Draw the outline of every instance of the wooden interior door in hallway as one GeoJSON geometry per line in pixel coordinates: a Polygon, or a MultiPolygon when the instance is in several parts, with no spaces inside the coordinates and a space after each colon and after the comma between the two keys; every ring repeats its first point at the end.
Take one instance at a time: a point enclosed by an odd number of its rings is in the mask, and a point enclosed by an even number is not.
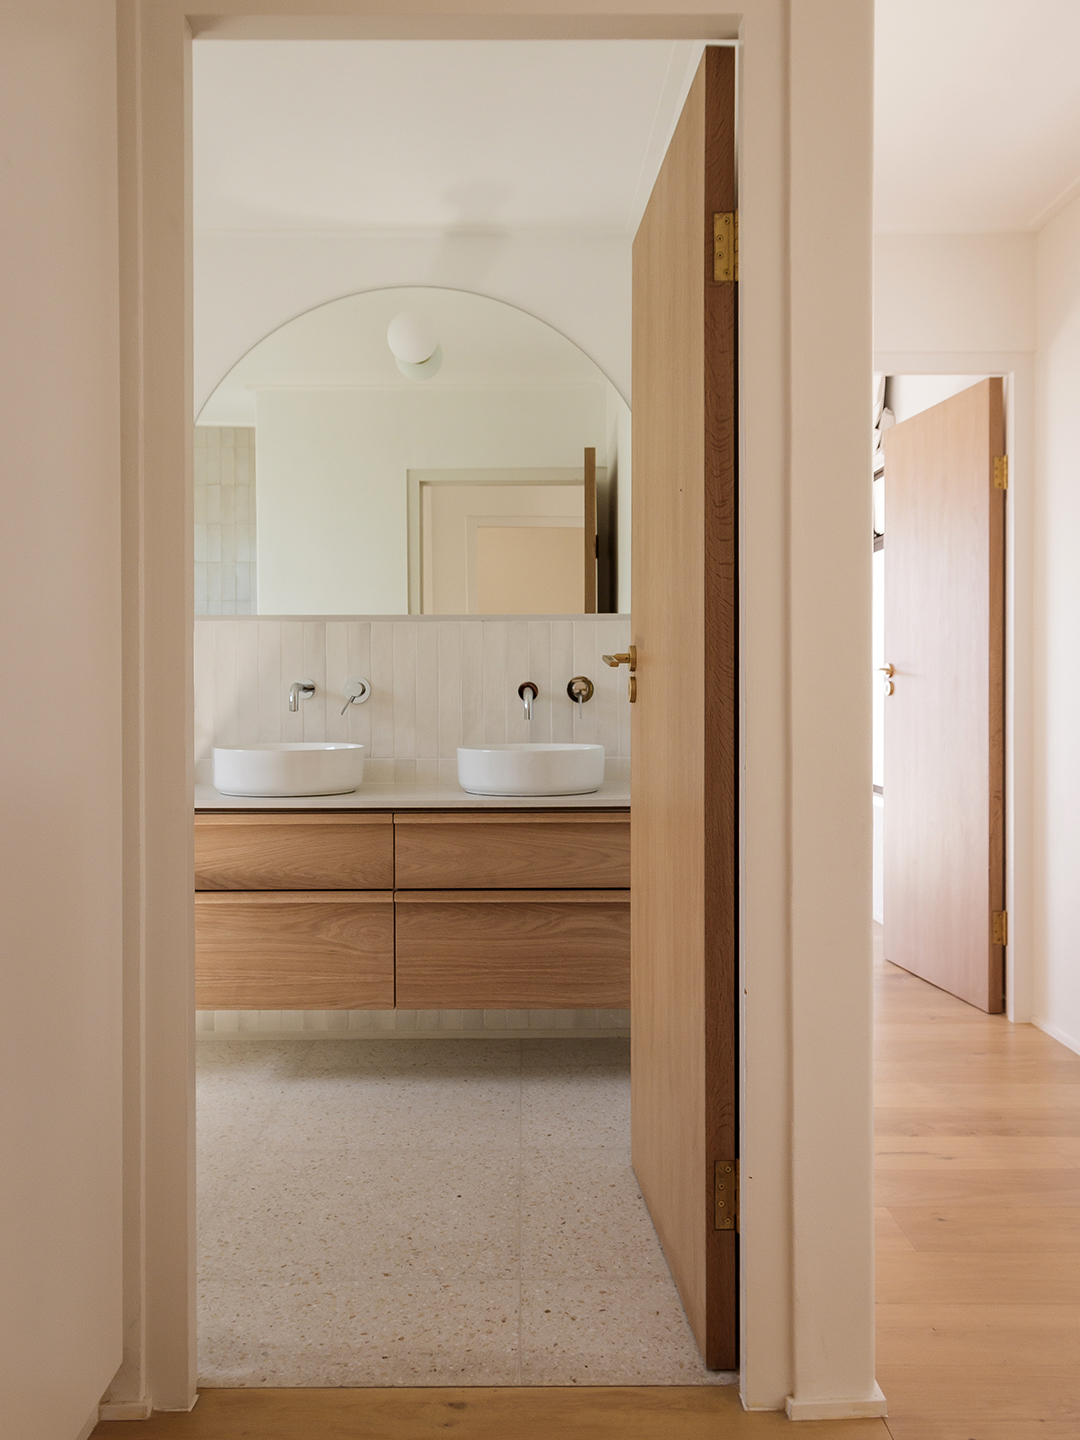
{"type": "Polygon", "coordinates": [[[736,1158],[736,287],[732,268],[714,263],[714,218],[735,212],[735,50],[711,46],[704,55],[633,245],[633,625],[636,695],[632,724],[632,1156],[636,1173],[701,1352],[711,1369],[737,1369],[737,1235],[730,1209],[736,1158]],[[725,1206],[718,1214],[717,1183],[725,1206]]]}
{"type": "Polygon", "coordinates": [[[885,771],[884,910],[886,959],[991,1014],[1004,1010],[1004,582],[1005,476],[998,458],[1005,456],[1002,379],[990,378],[886,431],[885,656],[892,688],[885,705],[885,771]]]}

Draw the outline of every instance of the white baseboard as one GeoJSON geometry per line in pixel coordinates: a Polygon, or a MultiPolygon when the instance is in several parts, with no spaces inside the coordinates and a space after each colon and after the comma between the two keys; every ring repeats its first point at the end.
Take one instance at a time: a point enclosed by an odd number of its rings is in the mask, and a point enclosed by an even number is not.
{"type": "Polygon", "coordinates": [[[1039,1029],[1075,1053],[1080,1054],[1080,1041],[1046,1020],[1034,1018],[1032,1022],[1039,1029]]]}
{"type": "Polygon", "coordinates": [[[98,1408],[98,1421],[141,1421],[151,1418],[152,1410],[152,1403],[149,1399],[131,1402],[104,1402],[98,1408]]]}
{"type": "Polygon", "coordinates": [[[879,1386],[875,1384],[873,1397],[861,1400],[855,1399],[799,1400],[794,1397],[787,1397],[785,1408],[788,1419],[793,1421],[885,1417],[887,1413],[887,1402],[879,1386]]]}

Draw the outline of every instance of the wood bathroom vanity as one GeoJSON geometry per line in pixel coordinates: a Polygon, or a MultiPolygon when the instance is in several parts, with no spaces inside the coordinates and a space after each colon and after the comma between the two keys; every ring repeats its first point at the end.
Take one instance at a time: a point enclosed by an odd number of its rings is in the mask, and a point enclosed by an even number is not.
{"type": "Polygon", "coordinates": [[[196,1004],[199,1009],[512,1009],[623,1008],[629,1007],[630,815],[628,807],[568,808],[554,809],[435,808],[199,809],[195,817],[196,1004]]]}

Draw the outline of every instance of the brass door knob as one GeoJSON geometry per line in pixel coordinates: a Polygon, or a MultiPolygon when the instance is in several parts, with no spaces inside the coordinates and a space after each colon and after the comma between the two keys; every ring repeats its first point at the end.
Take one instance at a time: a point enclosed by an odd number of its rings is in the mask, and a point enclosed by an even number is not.
{"type": "Polygon", "coordinates": [[[626,653],[606,654],[602,656],[604,663],[613,668],[617,668],[623,664],[627,665],[632,675],[636,669],[636,646],[631,645],[626,653]]]}

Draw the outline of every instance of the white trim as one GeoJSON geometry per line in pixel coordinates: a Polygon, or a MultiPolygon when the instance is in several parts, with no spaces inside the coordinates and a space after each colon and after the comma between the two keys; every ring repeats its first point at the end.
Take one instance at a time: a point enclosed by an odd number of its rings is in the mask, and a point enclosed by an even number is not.
{"type": "Polygon", "coordinates": [[[874,372],[890,374],[996,374],[1006,378],[1006,446],[1010,459],[1006,512],[1006,906],[1009,917],[1006,1008],[1011,1023],[1032,1022],[1035,943],[1034,937],[1033,808],[1034,784],[1033,662],[1035,357],[1033,352],[878,352],[874,356],[874,372]]]}
{"type": "Polygon", "coordinates": [[[788,1419],[794,1421],[883,1417],[887,1415],[887,1401],[879,1386],[875,1383],[873,1396],[864,1400],[846,1399],[811,1400],[802,1401],[790,1396],[786,1398],[785,1411],[788,1419]]]}
{"type": "Polygon", "coordinates": [[[1056,1041],[1075,1053],[1080,1054],[1080,1039],[1071,1036],[1047,1020],[1033,1018],[1031,1023],[1056,1041]]]}
{"type": "Polygon", "coordinates": [[[150,1399],[137,1401],[114,1403],[102,1403],[98,1408],[95,1421],[141,1421],[151,1418],[153,1408],[150,1399]]]}

